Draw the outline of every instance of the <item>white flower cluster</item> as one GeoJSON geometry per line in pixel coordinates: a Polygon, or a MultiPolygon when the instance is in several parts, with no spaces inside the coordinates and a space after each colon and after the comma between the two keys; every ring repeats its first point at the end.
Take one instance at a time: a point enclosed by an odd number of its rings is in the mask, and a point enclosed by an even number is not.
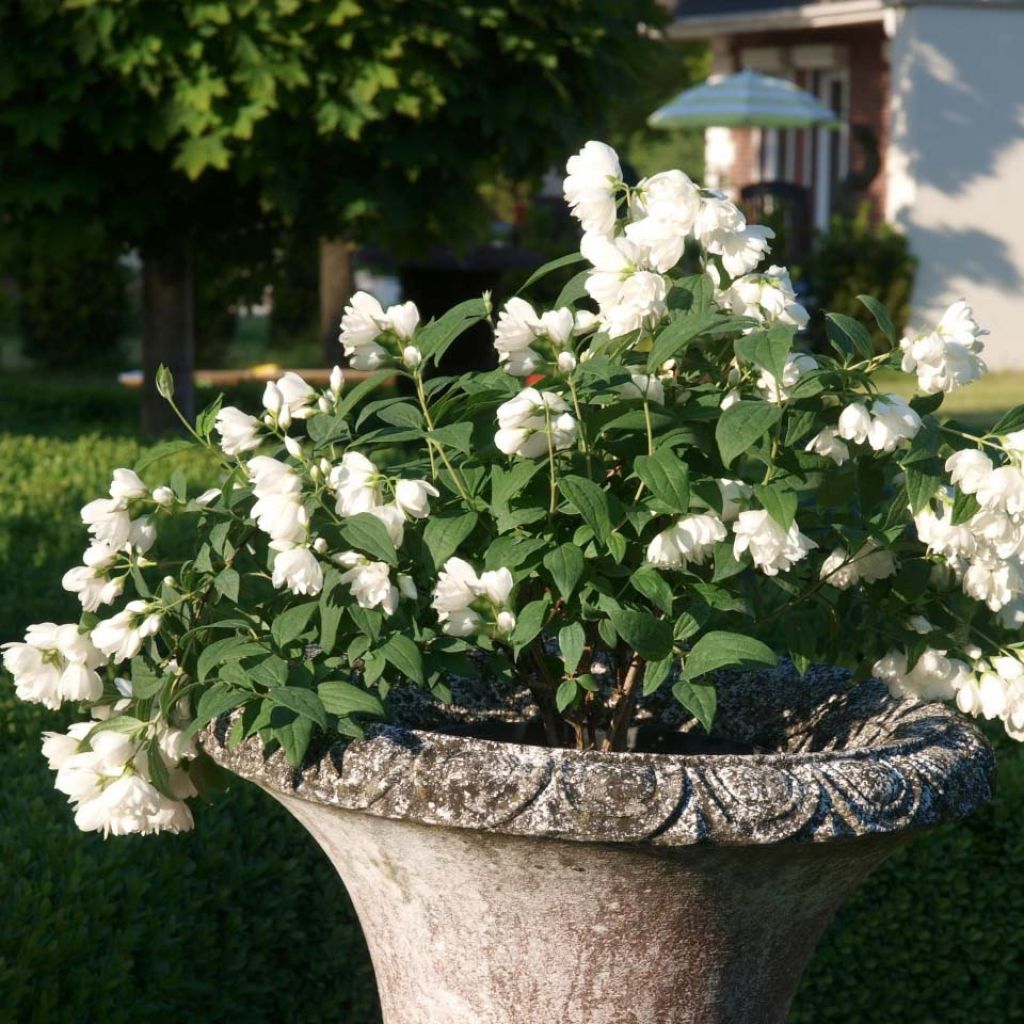
{"type": "Polygon", "coordinates": [[[573,340],[594,330],[597,325],[597,317],[584,309],[575,313],[566,307],[538,314],[529,302],[514,296],[507,303],[499,315],[494,340],[499,362],[511,376],[525,377],[554,370],[561,374],[571,373],[578,363],[573,348],[573,340]]]}
{"type": "Polygon", "coordinates": [[[782,266],[773,265],[763,272],[746,274],[734,280],[728,288],[716,294],[716,301],[735,315],[747,317],[766,325],[781,324],[800,329],[806,326],[809,316],[806,310],[797,300],[788,270],[782,266]]]}
{"type": "Polygon", "coordinates": [[[981,329],[975,320],[971,307],[963,300],[958,300],[946,310],[937,326],[930,330],[902,338],[900,345],[903,352],[902,368],[905,372],[916,373],[921,390],[927,394],[948,393],[980,378],[986,371],[987,367],[980,354],[984,346],[980,339],[988,332],[981,329]]]}
{"type": "Polygon", "coordinates": [[[971,663],[948,657],[945,651],[926,648],[914,666],[908,670],[908,659],[904,652],[892,651],[874,664],[873,673],[887,684],[893,696],[923,700],[947,700],[955,698],[957,705],[963,713],[992,720],[1001,720],[1008,735],[1015,740],[1024,740],[1024,667],[1019,652],[1005,652],[985,658],[977,647],[971,646],[965,652],[971,663]]]}
{"type": "Polygon", "coordinates": [[[854,403],[844,408],[838,420],[837,433],[840,438],[858,444],[868,443],[875,451],[890,453],[916,436],[922,426],[921,418],[905,399],[898,395],[890,394],[874,399],[869,407],[862,403],[854,403]]]}
{"type": "MultiPolygon", "coordinates": [[[[93,708],[93,714],[102,720],[74,723],[66,733],[45,732],[42,749],[50,768],[57,772],[55,785],[75,808],[75,824],[84,831],[100,831],[104,836],[186,831],[193,827],[193,818],[185,801],[197,793],[181,762],[196,755],[193,741],[185,741],[183,720],[177,726],[157,717],[132,734],[102,729],[102,721],[116,714],[126,702],[93,708]],[[150,747],[163,764],[164,787],[170,795],[159,790],[151,778],[150,747]]],[[[118,688],[130,696],[130,684],[118,679],[118,688]]]]}
{"type": "Polygon", "coordinates": [[[768,576],[775,576],[781,571],[787,571],[817,546],[816,542],[802,533],[794,520],[785,530],[765,509],[741,511],[733,525],[734,537],[734,554],[737,558],[748,550],[755,566],[768,576]]]}
{"type": "Polygon", "coordinates": [[[819,368],[818,361],[808,354],[790,354],[786,359],[780,379],[766,369],[762,369],[756,385],[765,400],[775,404],[780,404],[788,400],[791,396],[793,388],[804,375],[819,368]]]}
{"type": "Polygon", "coordinates": [[[87,633],[82,633],[76,624],[59,625],[45,622],[29,626],[23,642],[9,642],[2,646],[4,667],[13,675],[17,698],[53,709],[59,708],[64,701],[96,701],[102,696],[103,683],[96,669],[106,664],[106,657],[93,643],[87,633]]]}
{"type": "MultiPolygon", "coordinates": [[[[329,487],[336,497],[336,512],[343,518],[366,513],[382,521],[395,548],[402,546],[406,520],[427,518],[430,513],[430,498],[439,496],[438,489],[425,480],[391,479],[384,476],[373,462],[357,452],[347,452],[341,462],[328,472],[329,487]],[[389,487],[393,495],[392,502],[385,502],[385,487],[389,487]]],[[[385,562],[373,561],[353,550],[332,555],[333,560],[347,569],[342,578],[362,608],[380,607],[386,615],[392,615],[397,608],[400,595],[414,600],[418,596],[411,577],[398,575],[397,586],[391,582],[389,566],[385,562]]]]}
{"type": "Polygon", "coordinates": [[[508,637],[515,628],[516,618],[508,605],[514,582],[511,572],[506,568],[486,571],[478,575],[470,564],[457,556],[448,559],[439,575],[433,594],[432,607],[437,611],[443,632],[452,636],[463,637],[485,631],[497,636],[508,637]]]}
{"type": "Polygon", "coordinates": [[[857,551],[852,555],[843,548],[835,548],[825,560],[820,571],[820,578],[839,590],[846,590],[862,582],[875,582],[893,575],[896,571],[895,557],[890,550],[878,548],[877,544],[869,540],[859,547],[857,551]]]}
{"type": "Polygon", "coordinates": [[[684,517],[658,535],[648,544],[646,559],[654,565],[684,568],[691,563],[703,565],[716,543],[725,539],[728,529],[717,516],[711,513],[701,513],[684,517]]]}
{"type": "Polygon", "coordinates": [[[376,298],[361,290],[354,295],[344,311],[340,327],[339,340],[351,366],[356,370],[372,371],[399,361],[410,369],[417,367],[422,360],[422,353],[415,343],[415,334],[420,321],[420,314],[415,304],[411,302],[391,306],[385,311],[376,298]]]}
{"type": "MultiPolygon", "coordinates": [[[[586,282],[587,293],[599,304],[601,326],[613,339],[640,330],[653,330],[667,313],[668,273],[682,259],[687,239],[692,238],[710,255],[717,256],[732,279],[752,272],[768,251],[773,232],[767,227],[747,224],[742,212],[721,193],[702,191],[680,170],[666,171],[640,181],[634,189],[625,187],[617,154],[605,144],[592,141],[567,161],[564,196],[585,231],[580,251],[593,268],[586,282]],[[619,223],[619,196],[628,196],[625,223],[619,223]]],[[[749,281],[745,290],[752,296],[756,287],[769,308],[783,301],[784,314],[799,320],[799,307],[783,300],[788,279],[775,278],[776,295],[749,281]]]]}
{"type": "MultiPolygon", "coordinates": [[[[135,472],[129,469],[119,468],[114,471],[108,498],[95,499],[81,509],[81,518],[92,537],[90,547],[83,553],[83,565],[72,568],[62,578],[63,589],[77,594],[85,611],[96,611],[100,606],[113,603],[123,592],[125,574],[110,576],[120,555],[126,555],[125,573],[128,562],[140,560],[150,549],[156,540],[156,529],[151,515],[142,515],[132,519],[131,504],[149,496],[149,490],[135,472]]],[[[175,499],[169,488],[157,488],[151,497],[156,506],[168,505],[175,499]]]]}
{"type": "Polygon", "coordinates": [[[497,411],[499,428],[495,435],[495,443],[498,449],[508,455],[516,455],[527,458],[536,458],[549,453],[549,444],[556,452],[571,447],[575,440],[578,426],[564,399],[555,392],[542,392],[528,386],[512,399],[502,404],[497,411]]]}
{"type": "MultiPolygon", "coordinates": [[[[965,593],[988,606],[993,611],[1013,611],[1011,606],[1024,592],[1024,471],[1012,464],[995,467],[988,455],[976,449],[965,449],[952,454],[944,465],[953,482],[965,495],[973,495],[981,508],[962,523],[954,524],[952,499],[941,494],[939,512],[929,505],[914,517],[919,538],[931,553],[941,555],[956,574],[965,593]]],[[[1010,628],[1016,624],[1011,617],[1005,624],[1010,628]]]]}

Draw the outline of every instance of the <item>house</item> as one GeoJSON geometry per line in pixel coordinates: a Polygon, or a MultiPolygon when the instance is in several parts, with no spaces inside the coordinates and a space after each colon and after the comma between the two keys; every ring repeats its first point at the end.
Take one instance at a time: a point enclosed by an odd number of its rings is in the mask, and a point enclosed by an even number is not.
{"type": "Polygon", "coordinates": [[[957,297],[969,298],[980,322],[991,330],[985,350],[991,369],[1024,369],[1024,2],[1009,0],[819,0],[676,0],[669,34],[676,39],[705,39],[711,46],[715,74],[748,68],[790,79],[831,106],[842,121],[842,129],[708,129],[705,136],[706,183],[735,192],[759,182],[789,182],[806,188],[808,217],[816,229],[824,229],[843,198],[869,201],[875,216],[899,226],[920,262],[914,297],[915,318],[926,323],[957,297]]]}

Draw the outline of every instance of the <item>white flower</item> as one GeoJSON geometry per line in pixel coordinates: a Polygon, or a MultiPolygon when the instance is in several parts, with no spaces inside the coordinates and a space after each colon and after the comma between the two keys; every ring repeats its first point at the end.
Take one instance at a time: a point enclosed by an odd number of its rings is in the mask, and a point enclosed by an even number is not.
{"type": "Polygon", "coordinates": [[[812,356],[804,354],[789,354],[786,359],[780,381],[766,369],[762,370],[756,385],[767,401],[778,404],[789,399],[793,387],[803,375],[817,369],[819,364],[812,356]]]}
{"type": "Polygon", "coordinates": [[[404,526],[406,519],[405,513],[397,504],[392,504],[376,506],[367,510],[369,514],[380,520],[383,524],[393,545],[397,548],[401,548],[404,538],[404,526]]]}
{"type": "Polygon", "coordinates": [[[741,392],[736,387],[727,391],[720,401],[719,406],[721,410],[725,411],[742,400],[741,392]]]}
{"type": "Polygon", "coordinates": [[[175,502],[175,495],[173,491],[170,487],[161,485],[155,488],[152,493],[152,497],[155,502],[162,507],[170,507],[175,502]]]}
{"type": "Polygon", "coordinates": [[[287,409],[291,419],[307,419],[315,413],[316,393],[313,388],[296,373],[288,371],[277,380],[276,387],[281,399],[283,407],[287,409]]]}
{"type": "Polygon", "coordinates": [[[548,454],[550,433],[553,450],[562,450],[571,446],[575,441],[577,426],[575,419],[567,412],[568,407],[560,395],[553,392],[540,392],[534,388],[525,388],[514,398],[502,404],[497,411],[499,429],[495,435],[495,444],[504,454],[532,458],[548,454]]]}
{"type": "Polygon", "coordinates": [[[138,555],[143,555],[152,547],[155,542],[157,534],[155,525],[149,516],[144,516],[131,521],[127,545],[131,551],[138,555]]]}
{"type": "Polygon", "coordinates": [[[837,431],[843,439],[860,444],[866,441],[876,451],[891,452],[904,442],[914,438],[922,426],[921,418],[900,395],[886,395],[877,398],[872,402],[870,414],[862,403],[853,403],[840,414],[837,431]]]}
{"type": "Polygon", "coordinates": [[[116,550],[120,550],[128,541],[131,528],[131,520],[125,504],[121,499],[97,499],[84,506],[81,510],[81,518],[96,541],[116,550]]]}
{"type": "Polygon", "coordinates": [[[874,542],[869,540],[862,545],[852,557],[843,548],[837,548],[825,559],[820,572],[820,578],[840,590],[846,590],[860,582],[875,582],[894,574],[896,570],[895,558],[890,550],[878,548],[874,542]]]}
{"type": "Polygon", "coordinates": [[[329,389],[331,394],[335,399],[341,394],[344,384],[344,373],[340,366],[335,365],[331,371],[329,379],[329,389]]]}
{"type": "Polygon", "coordinates": [[[924,508],[914,517],[915,525],[919,538],[928,548],[930,552],[941,554],[951,561],[973,556],[977,548],[977,539],[967,524],[952,525],[952,508],[944,505],[938,517],[929,507],[924,508]]]}
{"type": "Polygon", "coordinates": [[[345,308],[341,322],[339,340],[352,367],[359,370],[376,370],[388,359],[388,351],[376,341],[382,332],[386,323],[383,309],[375,298],[367,293],[361,291],[354,294],[349,304],[345,308]]]}
{"type": "Polygon", "coordinates": [[[410,369],[415,369],[422,361],[422,354],[420,349],[413,345],[408,345],[403,348],[402,355],[402,361],[404,366],[410,369]]]}
{"type": "Polygon", "coordinates": [[[567,175],[563,183],[565,199],[574,215],[582,224],[584,231],[595,231],[607,235],[613,231],[616,223],[616,192],[621,186],[621,167],[616,153],[612,148],[598,141],[588,141],[578,153],[568,159],[566,167],[567,175]]]}
{"type": "Polygon", "coordinates": [[[645,398],[650,402],[660,405],[665,405],[665,395],[663,383],[656,376],[637,373],[631,373],[631,381],[620,385],[617,389],[619,395],[624,398],[629,399],[645,398]]]}
{"type": "Polygon", "coordinates": [[[686,238],[693,226],[700,209],[700,190],[682,171],[672,170],[641,180],[632,194],[630,212],[634,221],[625,228],[626,237],[642,246],[649,252],[652,268],[663,274],[675,266],[683,254],[686,238]]]}
{"type": "Polygon", "coordinates": [[[375,562],[358,553],[350,551],[335,556],[335,561],[349,568],[340,577],[342,582],[347,584],[360,607],[371,609],[379,606],[387,617],[393,614],[397,608],[400,595],[399,588],[391,583],[388,564],[381,562],[375,562]]]}
{"type": "Polygon", "coordinates": [[[927,648],[908,673],[907,655],[900,651],[892,651],[875,663],[872,670],[879,679],[886,683],[892,695],[900,699],[915,699],[923,701],[951,699],[969,678],[969,666],[964,662],[946,657],[946,652],[927,648]]]}
{"type": "Polygon", "coordinates": [[[149,611],[149,607],[145,601],[135,600],[129,602],[122,611],[117,613],[109,619],[100,621],[91,631],[91,639],[96,648],[111,659],[117,664],[135,657],[141,649],[143,639],[158,632],[160,623],[160,615],[149,611]]]}
{"type": "Polygon", "coordinates": [[[495,332],[495,348],[499,351],[499,356],[521,351],[530,347],[536,339],[540,323],[539,317],[531,304],[520,298],[512,297],[499,314],[495,332]]]}
{"type": "Polygon", "coordinates": [[[220,488],[209,488],[203,492],[194,499],[195,503],[204,507],[210,504],[220,496],[221,492],[220,488]]]}
{"type": "Polygon", "coordinates": [[[741,504],[750,499],[753,494],[753,488],[743,481],[731,479],[718,479],[716,482],[722,498],[722,507],[721,518],[724,523],[732,523],[739,514],[741,504]]]}
{"type": "Polygon", "coordinates": [[[805,450],[833,460],[839,466],[843,465],[849,458],[849,448],[840,438],[835,429],[826,427],[817,433],[805,446],[805,450]]]}
{"type": "Polygon", "coordinates": [[[341,464],[331,470],[329,480],[330,486],[336,497],[336,512],[342,516],[352,516],[369,510],[382,504],[382,478],[376,466],[369,459],[357,452],[348,452],[343,456],[341,464]]]}
{"type": "Polygon", "coordinates": [[[557,370],[563,374],[567,375],[573,372],[577,365],[577,360],[574,354],[570,352],[560,352],[557,358],[556,362],[557,370]]]}
{"type": "Polygon", "coordinates": [[[113,603],[123,592],[124,578],[108,579],[102,568],[85,565],[70,569],[62,578],[63,589],[69,592],[77,593],[84,611],[91,612],[96,611],[100,606],[113,603]]]}
{"type": "Polygon", "coordinates": [[[303,547],[294,547],[276,551],[273,564],[272,582],[275,587],[287,587],[292,593],[313,596],[319,594],[323,586],[323,574],[319,561],[310,549],[303,547]]]}
{"type": "Polygon", "coordinates": [[[653,564],[684,568],[689,563],[703,564],[716,543],[725,539],[727,532],[725,525],[713,514],[703,513],[685,517],[679,520],[672,526],[658,534],[650,543],[647,550],[647,560],[653,564]]]}
{"type": "Polygon", "coordinates": [[[886,395],[875,400],[871,406],[872,420],[871,427],[868,433],[868,442],[875,451],[893,452],[898,445],[914,438],[922,426],[921,418],[909,405],[905,399],[897,395],[886,395]]]}
{"type": "Polygon", "coordinates": [[[395,485],[395,503],[405,516],[418,519],[426,518],[430,514],[429,497],[438,497],[440,493],[436,487],[424,480],[399,480],[395,485]]]}
{"type": "Polygon", "coordinates": [[[993,611],[997,612],[1010,603],[1024,588],[1024,578],[1019,563],[1012,561],[1001,562],[986,560],[978,560],[971,563],[963,575],[962,584],[964,592],[974,599],[984,603],[993,611]]]}
{"type": "Polygon", "coordinates": [[[1018,515],[1024,511],[1024,474],[1017,467],[1008,465],[996,468],[979,484],[976,494],[978,500],[983,508],[1002,511],[1012,515],[1018,515]]]}
{"type": "Polygon", "coordinates": [[[118,500],[125,501],[146,496],[148,492],[147,487],[133,470],[120,468],[114,470],[112,482],[109,491],[111,498],[118,500]]]}
{"type": "Polygon", "coordinates": [[[666,299],[669,282],[660,274],[652,271],[647,251],[623,237],[612,239],[588,232],[581,241],[581,253],[595,267],[586,280],[587,293],[599,304],[603,324],[610,337],[617,337],[644,328],[652,330],[667,314],[666,299]]]}
{"type": "Polygon", "coordinates": [[[266,456],[258,456],[247,463],[254,484],[254,493],[258,500],[253,505],[250,513],[260,529],[274,541],[297,545],[305,543],[308,530],[309,516],[301,501],[301,479],[290,466],[266,456]]]}
{"type": "Polygon", "coordinates": [[[403,574],[399,574],[397,579],[399,591],[401,596],[411,600],[418,600],[418,591],[415,583],[409,575],[403,574]]]}
{"type": "Polygon", "coordinates": [[[415,304],[411,300],[399,305],[395,305],[388,308],[384,317],[387,327],[403,342],[408,342],[413,339],[420,320],[420,314],[415,304]]]}
{"type": "Polygon", "coordinates": [[[13,677],[18,699],[56,709],[65,700],[95,701],[102,693],[102,682],[95,669],[106,663],[103,655],[74,624],[59,625],[48,622],[29,626],[23,642],[10,642],[2,645],[4,666],[13,677]]]}
{"type": "Polygon", "coordinates": [[[974,494],[986,483],[994,470],[990,458],[980,450],[964,449],[949,456],[945,463],[945,470],[950,474],[952,483],[960,488],[962,492],[969,495],[974,494]]]}
{"type": "Polygon", "coordinates": [[[861,403],[853,403],[845,408],[840,415],[837,428],[838,437],[860,444],[866,442],[871,423],[871,417],[866,407],[861,403]]]}
{"type": "Polygon", "coordinates": [[[767,575],[773,576],[782,571],[787,571],[798,561],[804,558],[810,550],[818,546],[815,542],[800,532],[795,521],[785,530],[764,510],[749,510],[740,513],[733,525],[734,536],[734,555],[738,558],[744,552],[749,550],[755,566],[767,575]]]}
{"type": "Polygon", "coordinates": [[[916,372],[920,389],[927,394],[948,393],[981,377],[987,368],[979,354],[984,346],[979,339],[987,332],[980,329],[973,316],[973,312],[963,299],[948,307],[935,330],[903,338],[899,345],[903,352],[902,369],[906,372],[916,372]]]}
{"type": "Polygon", "coordinates": [[[736,279],[717,299],[736,315],[748,317],[766,323],[781,323],[801,329],[806,326],[809,316],[805,308],[797,301],[788,270],[782,267],[773,265],[762,273],[745,275],[736,279]]]}
{"type": "Polygon", "coordinates": [[[721,234],[732,234],[742,231],[746,226],[746,220],[739,208],[728,199],[724,192],[709,189],[702,197],[693,228],[694,237],[707,249],[708,240],[721,234]]]}
{"type": "Polygon", "coordinates": [[[499,635],[507,635],[515,626],[515,617],[507,607],[514,581],[508,568],[486,571],[478,577],[471,565],[458,557],[452,557],[447,561],[439,574],[433,597],[432,605],[446,634],[454,636],[468,636],[488,627],[499,635]]]}
{"type": "Polygon", "coordinates": [[[259,447],[261,440],[261,425],[257,419],[232,406],[227,406],[219,410],[214,422],[215,429],[221,436],[221,449],[228,455],[238,455],[259,447]]]}

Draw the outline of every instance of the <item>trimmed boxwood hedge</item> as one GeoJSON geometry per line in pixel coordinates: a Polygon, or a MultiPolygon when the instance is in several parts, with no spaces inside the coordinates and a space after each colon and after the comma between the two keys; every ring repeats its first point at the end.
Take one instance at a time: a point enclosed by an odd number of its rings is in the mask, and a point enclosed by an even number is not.
{"type": "MultiPolygon", "coordinates": [[[[0,686],[0,951],[0,1020],[33,1024],[134,1024],[138,1021],[182,1020],[362,1024],[379,1022],[368,956],[350,905],[326,858],[289,815],[253,787],[241,784],[197,812],[197,830],[187,835],[103,840],[79,832],[39,753],[39,730],[57,727],[68,717],[15,701],[9,682],[0,686]]],[[[989,1024],[1024,1021],[1024,750],[992,732],[1001,762],[997,800],[967,823],[918,840],[873,875],[832,923],[797,994],[792,1024],[989,1024]]],[[[75,615],[76,602],[58,588],[60,576],[78,558],[86,540],[76,510],[106,489],[112,467],[132,463],[140,447],[135,439],[89,436],[68,440],[0,434],[0,641],[16,638],[29,622],[75,615]]],[[[209,481],[208,465],[175,457],[196,484],[209,481]]],[[[151,479],[169,474],[172,464],[158,463],[151,479]]]]}

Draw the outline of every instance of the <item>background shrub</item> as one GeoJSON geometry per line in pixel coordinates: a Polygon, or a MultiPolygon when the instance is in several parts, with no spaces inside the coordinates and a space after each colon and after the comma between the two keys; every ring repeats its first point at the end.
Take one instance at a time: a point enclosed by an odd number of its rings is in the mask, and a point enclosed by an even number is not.
{"type": "Polygon", "coordinates": [[[870,313],[855,297],[859,294],[872,294],[887,307],[898,331],[902,332],[910,315],[910,303],[917,263],[904,236],[889,224],[872,224],[870,207],[864,203],[853,218],[838,216],[832,220],[829,231],[819,238],[814,249],[792,272],[813,314],[807,330],[812,347],[820,352],[826,348],[823,311],[842,313],[860,320],[872,333],[879,351],[884,351],[887,345],[870,313]]]}

